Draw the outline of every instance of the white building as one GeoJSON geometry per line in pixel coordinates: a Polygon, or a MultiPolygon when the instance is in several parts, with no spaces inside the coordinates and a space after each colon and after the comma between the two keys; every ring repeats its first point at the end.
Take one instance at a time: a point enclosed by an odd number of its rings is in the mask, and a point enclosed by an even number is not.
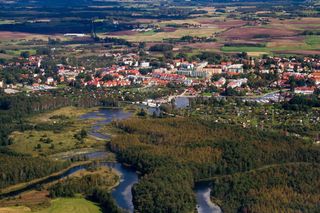
{"type": "Polygon", "coordinates": [[[240,87],[244,84],[248,82],[248,79],[246,78],[241,79],[232,80],[228,83],[227,87],[233,88],[240,87]]]}
{"type": "Polygon", "coordinates": [[[141,62],[140,65],[141,68],[149,68],[150,67],[150,63],[148,62],[141,62]]]}
{"type": "Polygon", "coordinates": [[[226,67],[226,72],[237,73],[243,73],[243,64],[235,64],[227,66],[226,67]]]}

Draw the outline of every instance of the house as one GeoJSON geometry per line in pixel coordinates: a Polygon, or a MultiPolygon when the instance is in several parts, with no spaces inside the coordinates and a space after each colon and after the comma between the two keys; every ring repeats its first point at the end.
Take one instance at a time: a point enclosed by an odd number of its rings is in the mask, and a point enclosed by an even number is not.
{"type": "Polygon", "coordinates": [[[7,88],[8,89],[4,89],[4,92],[7,94],[14,94],[20,92],[20,91],[15,89],[7,88]]]}
{"type": "Polygon", "coordinates": [[[193,70],[194,68],[194,64],[190,63],[183,63],[180,65],[180,69],[187,70],[193,70]]]}
{"type": "Polygon", "coordinates": [[[158,72],[153,72],[152,75],[152,77],[158,79],[166,81],[172,81],[177,83],[181,83],[185,81],[186,79],[187,78],[183,75],[175,74],[164,73],[158,72]]]}
{"type": "Polygon", "coordinates": [[[141,62],[140,65],[141,68],[149,68],[150,67],[150,63],[148,62],[141,62]]]}
{"type": "Polygon", "coordinates": [[[46,81],[46,84],[49,85],[53,84],[54,83],[54,79],[52,77],[48,77],[46,81]]]}
{"type": "Polygon", "coordinates": [[[213,82],[213,86],[218,87],[216,88],[220,88],[226,83],[226,79],[223,77],[222,77],[217,81],[213,82]]]}
{"type": "Polygon", "coordinates": [[[248,79],[246,78],[241,79],[232,80],[228,83],[227,87],[233,88],[240,87],[244,84],[247,83],[248,79]]]}
{"type": "Polygon", "coordinates": [[[4,88],[4,81],[2,81],[4,80],[0,81],[0,88],[4,88]]]}
{"type": "Polygon", "coordinates": [[[311,79],[312,77],[315,81],[315,84],[318,85],[320,84],[320,71],[316,72],[313,72],[311,75],[311,79]]]}
{"type": "Polygon", "coordinates": [[[315,88],[314,86],[308,87],[309,86],[304,86],[302,87],[296,87],[294,91],[295,94],[297,94],[310,95],[314,93],[315,88]]]}
{"type": "Polygon", "coordinates": [[[203,67],[197,67],[196,71],[191,73],[192,76],[195,77],[199,77],[210,78],[212,75],[217,74],[221,74],[222,72],[222,67],[218,65],[219,66],[215,65],[207,65],[203,67]]]}
{"type": "Polygon", "coordinates": [[[227,65],[225,69],[226,72],[229,73],[236,73],[238,74],[243,73],[244,69],[243,71],[243,64],[234,64],[232,65],[227,65]]]}
{"type": "Polygon", "coordinates": [[[221,74],[222,72],[222,66],[220,65],[209,65],[205,67],[202,69],[208,72],[212,73],[212,75],[217,74],[221,74]]]}

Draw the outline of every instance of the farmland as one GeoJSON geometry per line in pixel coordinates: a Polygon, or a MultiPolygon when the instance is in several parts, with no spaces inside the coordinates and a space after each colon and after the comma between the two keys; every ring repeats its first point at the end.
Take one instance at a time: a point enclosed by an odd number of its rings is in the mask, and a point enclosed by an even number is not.
{"type": "Polygon", "coordinates": [[[120,38],[135,42],[165,42],[166,39],[179,38],[186,36],[213,37],[217,40],[214,47],[208,44],[206,48],[202,48],[206,44],[202,44],[201,48],[196,46],[198,44],[182,44],[188,46],[197,49],[204,49],[217,52],[248,52],[252,54],[285,54],[289,52],[309,51],[314,54],[319,54],[320,48],[319,36],[303,36],[302,33],[308,30],[315,30],[320,27],[320,18],[306,18],[280,21],[277,19],[270,19],[270,23],[261,25],[255,23],[245,22],[241,20],[228,18],[202,17],[193,19],[153,22],[153,24],[160,26],[161,31],[138,32],[128,31],[106,34],[101,35],[120,38]],[[245,44],[257,44],[266,43],[265,47],[250,47],[245,44]],[[183,24],[190,24],[190,28],[173,27],[182,25],[183,24]],[[230,44],[237,44],[241,43],[244,45],[235,47],[223,45],[230,44]],[[198,27],[191,27],[195,24],[198,27]]]}

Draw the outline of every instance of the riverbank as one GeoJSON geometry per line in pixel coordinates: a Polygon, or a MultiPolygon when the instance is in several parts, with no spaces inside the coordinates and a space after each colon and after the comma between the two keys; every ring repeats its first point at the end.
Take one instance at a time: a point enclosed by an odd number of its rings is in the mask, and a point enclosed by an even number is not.
{"type": "Polygon", "coordinates": [[[72,164],[68,167],[62,170],[49,175],[41,178],[35,179],[31,181],[17,184],[1,189],[0,193],[0,197],[10,197],[9,194],[15,192],[13,191],[18,191],[24,188],[27,188],[28,186],[35,185],[44,181],[48,179],[53,178],[57,176],[61,176],[64,173],[72,169],[77,167],[82,166],[88,165],[92,163],[92,161],[80,161],[82,162],[77,162],[72,164]]]}
{"type": "Polygon", "coordinates": [[[100,108],[87,108],[65,107],[54,111],[43,113],[29,118],[25,121],[34,128],[24,131],[16,131],[10,134],[10,137],[13,143],[7,147],[13,151],[18,153],[27,154],[34,156],[46,156],[68,151],[70,150],[86,148],[91,148],[101,146],[101,140],[98,139],[87,134],[90,129],[100,118],[95,118],[84,120],[80,120],[82,115],[93,112],[97,112],[100,108]]]}
{"type": "MultiPolygon", "coordinates": [[[[72,178],[74,181],[79,180],[84,177],[89,178],[88,180],[99,177],[99,178],[104,180],[104,184],[101,188],[110,192],[116,187],[120,184],[120,178],[121,174],[116,170],[110,167],[106,166],[104,162],[97,163],[90,164],[69,168],[68,172],[61,173],[58,179],[53,179],[48,176],[49,183],[42,183],[40,188],[36,186],[31,189],[21,193],[17,194],[17,196],[0,200],[0,207],[7,208],[11,206],[20,206],[27,207],[33,211],[32,212],[45,209],[51,209],[50,202],[57,199],[51,199],[51,196],[49,194],[50,188],[54,186],[58,183],[62,183],[65,181],[70,181],[72,178]]],[[[79,194],[77,197],[84,199],[84,197],[79,194]]],[[[91,201],[87,201],[88,203],[92,203],[91,201]]]]}
{"type": "MultiPolygon", "coordinates": [[[[71,164],[69,167],[57,172],[41,178],[35,179],[31,181],[14,185],[3,189],[1,195],[7,198],[5,202],[0,202],[0,206],[15,206],[17,205],[24,206],[25,201],[32,206],[33,210],[39,208],[43,209],[49,207],[49,201],[47,188],[57,182],[67,177],[75,175],[81,177],[89,173],[84,171],[92,162],[101,162],[106,160],[110,163],[100,163],[103,167],[105,171],[109,171],[117,174],[117,182],[106,189],[112,192],[117,198],[115,199],[121,200],[121,196],[130,203],[132,199],[128,199],[128,194],[123,195],[125,191],[130,193],[129,198],[131,195],[131,190],[124,190],[131,186],[137,181],[137,175],[131,170],[126,168],[122,168],[121,164],[115,162],[115,155],[111,153],[104,151],[104,143],[100,143],[110,136],[108,134],[98,135],[96,131],[100,126],[104,126],[110,123],[114,118],[119,119],[123,119],[128,118],[131,114],[120,109],[110,108],[93,108],[88,110],[69,108],[62,108],[62,109],[48,113],[44,113],[40,120],[33,120],[36,118],[30,118],[30,120],[36,124],[47,122],[53,125],[59,123],[60,120],[67,120],[77,124],[73,128],[76,128],[80,125],[86,124],[88,135],[87,137],[96,140],[97,146],[72,149],[62,149],[64,150],[47,156],[54,160],[64,160],[82,158],[87,160],[71,164]],[[70,110],[75,110],[78,112],[67,115],[70,110]],[[128,178],[128,174],[132,176],[132,178],[128,178]],[[119,188],[119,190],[111,190],[115,188],[119,188]],[[41,189],[41,191],[33,190],[35,189],[41,189]],[[17,197],[13,199],[9,197],[17,197]]],[[[63,131],[62,133],[57,133],[63,136],[63,131]]],[[[64,134],[64,138],[69,137],[64,134]]],[[[133,209],[133,205],[129,207],[133,209]]],[[[119,206],[124,207],[121,204],[119,206]]]]}
{"type": "MultiPolygon", "coordinates": [[[[134,208],[132,201],[132,192],[131,192],[133,185],[137,183],[139,178],[137,173],[132,167],[128,167],[116,162],[112,162],[108,163],[103,163],[104,166],[110,168],[118,173],[121,177],[118,184],[113,186],[113,189],[111,193],[112,197],[120,208],[133,212],[134,208]]],[[[110,129],[106,128],[100,129],[104,127],[109,124],[115,119],[123,120],[129,118],[132,114],[124,111],[120,109],[111,108],[103,108],[96,111],[92,111],[87,113],[80,116],[80,121],[84,122],[87,120],[94,120],[88,132],[89,137],[96,137],[100,138],[105,141],[106,138],[110,138],[110,129]]],[[[92,151],[95,149],[87,148],[83,150],[77,148],[76,155],[84,155],[88,156],[92,154],[94,156],[103,156],[105,153],[101,151],[92,151]]],[[[201,195],[207,195],[196,187],[194,193],[198,195],[197,200],[198,205],[202,208],[207,204],[202,200],[208,200],[206,197],[201,195]]],[[[53,155],[56,158],[61,159],[70,157],[74,156],[72,151],[67,151],[62,153],[53,155]]],[[[79,168],[68,172],[69,175],[77,172],[79,168]]],[[[63,176],[58,179],[64,178],[63,176]]],[[[206,188],[207,191],[210,188],[206,188]]]]}

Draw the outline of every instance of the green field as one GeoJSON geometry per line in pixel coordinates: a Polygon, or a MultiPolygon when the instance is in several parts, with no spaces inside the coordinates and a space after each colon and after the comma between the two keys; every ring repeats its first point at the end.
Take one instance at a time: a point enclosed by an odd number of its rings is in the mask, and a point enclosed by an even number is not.
{"type": "Polygon", "coordinates": [[[66,107],[47,113],[45,113],[29,118],[29,122],[34,125],[42,126],[45,125],[50,125],[52,128],[52,130],[30,130],[21,132],[17,131],[13,132],[10,137],[13,139],[13,144],[9,146],[10,149],[20,153],[25,153],[30,154],[34,156],[41,154],[50,154],[67,151],[78,148],[87,148],[96,146],[102,143],[101,142],[90,136],[85,137],[82,144],[73,136],[82,129],[89,130],[94,120],[80,120],[79,116],[89,111],[81,108],[70,107],[66,107]],[[50,143],[43,143],[41,140],[45,138],[48,138],[52,140],[50,143]],[[66,116],[61,119],[53,119],[54,116],[66,116]],[[38,144],[40,144],[41,148],[37,149],[38,144]],[[61,129],[58,128],[60,126],[64,127],[61,129]],[[57,127],[58,129],[54,129],[57,127]]]}
{"type": "Polygon", "coordinates": [[[320,36],[307,36],[305,40],[305,43],[311,46],[319,46],[320,44],[320,36]]]}
{"type": "Polygon", "coordinates": [[[21,56],[19,55],[23,52],[29,52],[30,55],[34,55],[36,54],[36,50],[34,49],[23,49],[19,50],[7,50],[6,53],[10,55],[19,56],[21,56]]]}
{"type": "Polygon", "coordinates": [[[96,204],[89,201],[83,198],[60,198],[56,199],[51,202],[52,204],[49,208],[42,210],[36,213],[99,213],[102,211],[101,210],[96,204]]]}
{"type": "Polygon", "coordinates": [[[0,20],[0,25],[9,24],[13,24],[17,22],[15,20],[11,20],[7,19],[9,20],[0,20]]]}
{"type": "MultiPolygon", "coordinates": [[[[35,212],[36,213],[100,213],[102,212],[99,206],[98,205],[83,198],[57,198],[59,199],[55,199],[51,202],[51,206],[45,209],[35,212]]],[[[28,213],[32,212],[30,208],[24,207],[18,206],[20,207],[10,207],[0,208],[0,212],[11,213],[28,213]]]]}

